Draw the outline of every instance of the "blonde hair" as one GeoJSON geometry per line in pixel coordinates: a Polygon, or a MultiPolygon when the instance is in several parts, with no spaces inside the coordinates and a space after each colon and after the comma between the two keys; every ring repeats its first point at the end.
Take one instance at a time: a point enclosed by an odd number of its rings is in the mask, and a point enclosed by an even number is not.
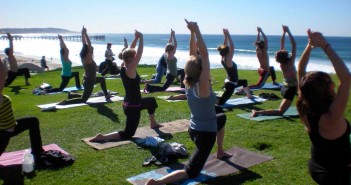
{"type": "Polygon", "coordinates": [[[136,50],[132,48],[127,48],[129,49],[125,49],[122,53],[122,57],[123,61],[127,62],[129,58],[134,57],[136,54],[136,50]]]}
{"type": "Polygon", "coordinates": [[[183,82],[186,86],[191,87],[195,86],[196,83],[199,82],[200,75],[202,71],[202,64],[201,59],[199,56],[191,55],[189,60],[186,63],[184,69],[186,76],[183,82]]]}

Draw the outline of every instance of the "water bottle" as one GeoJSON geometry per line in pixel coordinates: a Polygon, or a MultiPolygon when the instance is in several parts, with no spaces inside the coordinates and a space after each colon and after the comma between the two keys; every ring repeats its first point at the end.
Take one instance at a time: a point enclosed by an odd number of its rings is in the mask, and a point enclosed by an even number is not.
{"type": "Polygon", "coordinates": [[[25,152],[23,156],[22,163],[22,171],[25,173],[29,173],[33,172],[34,168],[34,160],[33,156],[28,149],[26,150],[25,151],[25,152]]]}

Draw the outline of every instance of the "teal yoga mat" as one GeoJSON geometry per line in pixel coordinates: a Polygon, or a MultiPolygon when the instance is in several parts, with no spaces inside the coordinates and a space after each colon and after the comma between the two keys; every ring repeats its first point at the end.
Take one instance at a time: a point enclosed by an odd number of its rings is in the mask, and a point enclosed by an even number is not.
{"type": "Polygon", "coordinates": [[[242,118],[251,120],[256,121],[262,121],[267,120],[278,119],[286,117],[297,117],[298,115],[298,113],[296,107],[290,107],[284,114],[283,116],[272,116],[262,115],[255,117],[251,118],[250,115],[253,113],[249,113],[237,114],[237,116],[242,118]]]}

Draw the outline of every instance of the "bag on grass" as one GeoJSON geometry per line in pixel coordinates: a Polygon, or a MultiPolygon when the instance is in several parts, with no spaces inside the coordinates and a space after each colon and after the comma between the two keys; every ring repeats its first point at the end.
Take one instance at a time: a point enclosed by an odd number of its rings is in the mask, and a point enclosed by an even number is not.
{"type": "Polygon", "coordinates": [[[62,153],[61,151],[55,150],[48,150],[44,152],[43,152],[41,156],[39,158],[37,166],[38,165],[44,167],[55,168],[59,168],[71,165],[73,164],[75,160],[73,156],[66,154],[62,153]]]}
{"type": "Polygon", "coordinates": [[[173,143],[161,143],[159,147],[159,151],[162,156],[171,157],[180,158],[184,158],[188,157],[188,151],[186,147],[182,144],[175,142],[171,142],[173,143]]]}

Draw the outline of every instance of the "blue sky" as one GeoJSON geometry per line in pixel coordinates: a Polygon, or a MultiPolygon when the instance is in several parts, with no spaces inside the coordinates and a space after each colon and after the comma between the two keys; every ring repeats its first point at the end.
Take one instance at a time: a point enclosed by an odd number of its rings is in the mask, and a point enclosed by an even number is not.
{"type": "Polygon", "coordinates": [[[198,22],[198,23],[203,34],[221,34],[222,28],[228,28],[231,33],[239,35],[244,34],[249,35],[256,34],[256,26],[260,26],[267,35],[281,35],[281,24],[289,26],[294,35],[305,35],[308,28],[319,31],[328,36],[351,36],[351,0],[293,0],[289,1],[275,0],[177,0],[173,1],[163,0],[97,0],[62,0],[58,1],[52,0],[1,0],[0,5],[1,12],[0,19],[0,28],[18,28],[49,27],[62,28],[74,31],[80,31],[83,24],[90,33],[132,33],[135,28],[144,33],[164,33],[168,34],[172,27],[177,33],[189,33],[185,25],[184,18],[198,22]]]}

